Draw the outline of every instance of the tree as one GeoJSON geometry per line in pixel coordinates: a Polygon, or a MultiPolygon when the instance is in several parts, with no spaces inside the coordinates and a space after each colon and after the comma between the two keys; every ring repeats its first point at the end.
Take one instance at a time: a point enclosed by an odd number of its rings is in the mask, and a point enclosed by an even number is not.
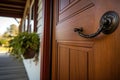
{"type": "Polygon", "coordinates": [[[13,37],[18,35],[18,28],[15,24],[11,24],[9,28],[7,28],[7,29],[4,33],[0,39],[0,41],[1,45],[8,46],[8,44],[9,46],[8,41],[12,39],[13,37]]]}
{"type": "Polygon", "coordinates": [[[15,24],[11,24],[13,25],[10,25],[9,32],[12,36],[16,36],[18,33],[18,28],[15,24]]]}
{"type": "Polygon", "coordinates": [[[0,39],[0,46],[4,45],[5,47],[8,41],[6,40],[8,39],[0,39]]]}
{"type": "Polygon", "coordinates": [[[7,38],[10,37],[16,36],[18,33],[18,28],[15,24],[11,24],[9,28],[7,28],[7,31],[2,35],[7,38]]]}

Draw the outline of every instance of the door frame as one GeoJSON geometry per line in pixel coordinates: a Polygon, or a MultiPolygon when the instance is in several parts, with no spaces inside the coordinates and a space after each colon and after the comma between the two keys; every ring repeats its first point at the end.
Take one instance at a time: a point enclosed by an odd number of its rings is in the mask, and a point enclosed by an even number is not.
{"type": "Polygon", "coordinates": [[[51,80],[51,79],[52,73],[51,75],[52,67],[51,69],[52,65],[52,29],[53,23],[52,25],[53,21],[53,15],[52,17],[53,13],[53,5],[52,7],[53,1],[51,0],[42,0],[43,4],[43,9],[44,13],[43,11],[44,19],[44,25],[43,40],[43,50],[41,54],[41,58],[40,73],[40,80],[51,80]]]}

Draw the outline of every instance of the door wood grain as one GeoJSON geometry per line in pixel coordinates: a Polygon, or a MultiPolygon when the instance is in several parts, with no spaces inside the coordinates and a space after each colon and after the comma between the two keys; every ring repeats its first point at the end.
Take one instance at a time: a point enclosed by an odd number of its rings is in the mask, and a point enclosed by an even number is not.
{"type": "Polygon", "coordinates": [[[100,35],[94,38],[89,39],[81,37],[76,33],[74,32],[74,28],[84,27],[84,33],[87,34],[95,33],[99,27],[99,22],[103,14],[108,11],[115,11],[120,17],[120,1],[118,0],[69,0],[66,4],[62,4],[61,0],[54,0],[54,4],[53,31],[53,41],[52,66],[52,80],[120,80],[120,44],[120,24],[118,27],[116,31],[109,35],[105,35],[101,33],[100,35]],[[59,6],[63,6],[62,8],[59,6]]]}

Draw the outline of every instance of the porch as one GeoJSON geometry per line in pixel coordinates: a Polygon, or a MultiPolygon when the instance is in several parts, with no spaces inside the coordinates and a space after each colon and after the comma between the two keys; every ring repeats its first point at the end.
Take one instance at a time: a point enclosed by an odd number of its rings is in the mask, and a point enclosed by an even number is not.
{"type": "MultiPolygon", "coordinates": [[[[38,64],[37,64],[33,61],[34,59],[23,60],[23,62],[19,62],[18,60],[13,57],[12,57],[7,54],[2,53],[1,55],[0,53],[0,80],[39,80],[40,78],[40,59],[38,62],[38,64]]],[[[5,17],[18,18],[22,19],[21,20],[19,24],[20,24],[19,27],[19,32],[30,31],[30,30],[34,32],[35,31],[36,33],[36,27],[33,29],[32,27],[37,25],[35,24],[37,23],[29,25],[30,21],[34,21],[32,16],[31,20],[29,20],[30,17],[28,16],[30,15],[29,12],[30,6],[34,4],[32,3],[37,3],[35,2],[39,0],[0,0],[0,16],[5,17]],[[24,24],[24,28],[23,26],[24,24]],[[31,29],[30,27],[31,26],[31,29]]],[[[36,6],[33,7],[35,8],[31,7],[33,8],[31,9],[35,9],[36,6]]],[[[36,20],[37,18],[38,17],[34,18],[36,20]]],[[[36,12],[35,13],[36,15],[36,12]]]]}
{"type": "Polygon", "coordinates": [[[24,65],[22,61],[18,61],[17,59],[12,56],[11,56],[7,53],[0,53],[0,80],[29,80],[25,69],[24,65]]]}

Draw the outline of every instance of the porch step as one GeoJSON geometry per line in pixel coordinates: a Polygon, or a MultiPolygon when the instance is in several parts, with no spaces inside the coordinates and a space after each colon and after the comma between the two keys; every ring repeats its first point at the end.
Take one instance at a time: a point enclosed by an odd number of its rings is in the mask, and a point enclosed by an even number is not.
{"type": "Polygon", "coordinates": [[[28,80],[28,77],[26,73],[25,68],[22,61],[21,62],[14,58],[14,57],[4,54],[0,54],[0,80],[28,80]]]}

